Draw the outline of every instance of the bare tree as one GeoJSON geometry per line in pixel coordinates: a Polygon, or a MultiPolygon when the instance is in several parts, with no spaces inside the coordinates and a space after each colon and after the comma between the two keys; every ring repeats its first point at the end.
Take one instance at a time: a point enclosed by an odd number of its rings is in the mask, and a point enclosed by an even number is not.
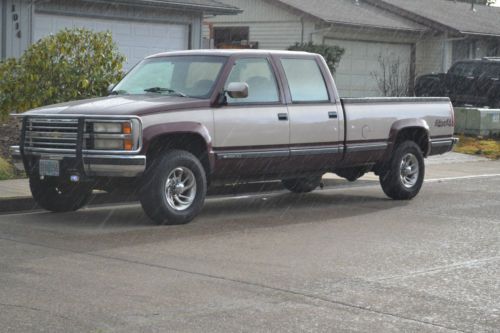
{"type": "Polygon", "coordinates": [[[378,59],[380,67],[380,71],[370,73],[372,77],[376,80],[379,89],[383,96],[392,97],[401,97],[409,95],[409,83],[410,69],[408,65],[403,63],[399,57],[383,57],[381,54],[378,59]]]}

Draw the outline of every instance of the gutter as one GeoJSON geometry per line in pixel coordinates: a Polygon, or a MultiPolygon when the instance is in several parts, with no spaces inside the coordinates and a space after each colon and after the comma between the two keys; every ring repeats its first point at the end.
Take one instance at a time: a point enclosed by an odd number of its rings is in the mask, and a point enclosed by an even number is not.
{"type": "Polygon", "coordinates": [[[127,5],[131,6],[140,7],[146,6],[156,8],[168,8],[181,9],[191,11],[202,12],[210,14],[227,15],[234,15],[242,13],[244,11],[236,7],[220,5],[222,6],[211,6],[203,5],[192,3],[187,3],[175,1],[149,0],[144,1],[124,0],[116,0],[112,1],[100,0],[81,0],[87,2],[107,4],[107,5],[116,4],[127,5]]]}

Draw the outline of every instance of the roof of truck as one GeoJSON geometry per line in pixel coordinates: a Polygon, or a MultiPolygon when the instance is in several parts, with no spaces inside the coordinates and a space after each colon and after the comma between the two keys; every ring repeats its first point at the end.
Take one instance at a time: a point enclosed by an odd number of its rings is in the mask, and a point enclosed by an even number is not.
{"type": "Polygon", "coordinates": [[[271,54],[282,55],[312,55],[314,54],[302,51],[291,51],[273,50],[251,49],[202,49],[200,50],[174,51],[170,52],[165,52],[152,55],[146,58],[162,57],[165,56],[173,56],[196,55],[219,56],[227,56],[247,54],[252,55],[267,55],[271,54]]]}

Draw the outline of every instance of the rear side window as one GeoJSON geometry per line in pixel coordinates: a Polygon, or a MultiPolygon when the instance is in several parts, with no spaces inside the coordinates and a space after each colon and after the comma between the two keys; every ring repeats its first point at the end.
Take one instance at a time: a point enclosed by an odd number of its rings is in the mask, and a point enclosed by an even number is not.
{"type": "Polygon", "coordinates": [[[297,103],[304,102],[329,102],[329,96],[323,76],[319,67],[315,59],[303,59],[283,58],[281,62],[285,72],[293,102],[297,103]]]}
{"type": "Polygon", "coordinates": [[[232,70],[225,84],[226,89],[230,82],[243,82],[248,84],[249,88],[249,94],[247,98],[239,99],[227,98],[229,104],[240,103],[274,103],[279,102],[278,88],[276,79],[267,58],[244,58],[236,61],[232,70]]]}
{"type": "Polygon", "coordinates": [[[458,63],[452,67],[451,72],[454,75],[464,77],[472,76],[476,77],[480,75],[482,71],[482,65],[479,63],[458,63]]]}

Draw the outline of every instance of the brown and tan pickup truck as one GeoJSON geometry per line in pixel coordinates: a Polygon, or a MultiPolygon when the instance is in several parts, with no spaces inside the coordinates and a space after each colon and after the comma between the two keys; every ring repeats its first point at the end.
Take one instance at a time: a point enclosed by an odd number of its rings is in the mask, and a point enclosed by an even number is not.
{"type": "Polygon", "coordinates": [[[77,210],[88,202],[93,189],[110,190],[127,187],[137,192],[143,208],[148,216],[159,223],[173,224],[188,223],[202,210],[208,185],[258,180],[281,180],[285,188],[296,193],[310,192],[320,186],[323,173],[332,172],[353,182],[368,171],[379,175],[382,188],[389,197],[400,200],[410,199],[417,195],[423,183],[426,156],[449,152],[456,141],[453,136],[454,119],[452,106],[448,98],[340,98],[333,79],[324,60],[320,55],[300,52],[231,50],[204,50],[166,53],[148,57],[131,70],[111,91],[108,97],[77,101],[35,109],[22,115],[21,145],[11,148],[16,165],[28,173],[33,197],[41,207],[56,212],[77,210]]]}

